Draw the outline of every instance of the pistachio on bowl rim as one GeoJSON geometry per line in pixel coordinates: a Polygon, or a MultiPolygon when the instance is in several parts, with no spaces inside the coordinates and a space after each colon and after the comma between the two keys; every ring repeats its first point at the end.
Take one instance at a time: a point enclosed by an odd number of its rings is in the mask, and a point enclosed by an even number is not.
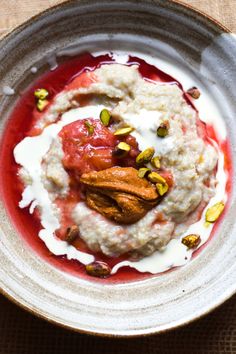
{"type": "Polygon", "coordinates": [[[90,263],[85,266],[86,271],[88,275],[100,278],[105,278],[109,276],[111,272],[111,269],[108,264],[102,261],[95,261],[91,263],[90,263]]]}
{"type": "Polygon", "coordinates": [[[37,104],[36,102],[36,106],[39,112],[41,112],[46,108],[49,103],[49,101],[45,99],[38,99],[37,104]]]}
{"type": "Polygon", "coordinates": [[[181,242],[187,247],[190,249],[195,248],[201,243],[201,239],[200,235],[196,234],[189,234],[182,238],[181,242]]]}
{"type": "Polygon", "coordinates": [[[37,89],[34,92],[34,96],[38,99],[44,100],[45,99],[48,97],[49,93],[46,89],[43,88],[39,89],[41,88],[37,89]]]}
{"type": "Polygon", "coordinates": [[[207,209],[205,216],[205,221],[210,223],[214,223],[220,216],[224,209],[225,205],[222,201],[217,203],[216,203],[207,209]]]}

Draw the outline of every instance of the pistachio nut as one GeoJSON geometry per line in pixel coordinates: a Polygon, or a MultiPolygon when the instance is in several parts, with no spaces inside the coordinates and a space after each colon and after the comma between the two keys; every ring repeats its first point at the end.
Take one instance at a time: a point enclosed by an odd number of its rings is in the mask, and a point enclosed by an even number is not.
{"type": "Polygon", "coordinates": [[[66,241],[69,243],[71,243],[78,237],[80,233],[79,234],[79,229],[77,225],[73,225],[69,227],[68,227],[66,231],[65,240],[66,241]]]}
{"type": "Polygon", "coordinates": [[[186,247],[191,248],[195,248],[200,244],[201,240],[200,235],[196,234],[190,234],[182,238],[182,241],[181,241],[186,247]]]}
{"type": "Polygon", "coordinates": [[[159,126],[157,129],[157,136],[163,138],[167,136],[169,131],[169,122],[166,120],[167,121],[163,121],[159,126]]]}
{"type": "Polygon", "coordinates": [[[148,179],[153,183],[160,183],[164,185],[165,183],[166,185],[166,180],[160,175],[156,172],[152,172],[148,175],[148,179]]]}
{"type": "Polygon", "coordinates": [[[85,266],[87,274],[91,275],[92,276],[101,278],[105,278],[109,276],[111,272],[111,270],[108,264],[104,262],[100,261],[95,261],[85,266]]]}
{"type": "Polygon", "coordinates": [[[156,184],[156,188],[160,196],[162,196],[167,193],[167,192],[169,188],[168,184],[165,182],[164,184],[162,183],[158,183],[156,184]]]}
{"type": "Polygon", "coordinates": [[[144,178],[145,176],[151,172],[152,171],[148,168],[140,168],[138,171],[138,175],[140,178],[144,178]]]}
{"type": "Polygon", "coordinates": [[[160,169],[161,165],[160,158],[157,156],[156,156],[152,158],[151,161],[152,166],[157,169],[160,169]]]}
{"type": "Polygon", "coordinates": [[[197,99],[199,98],[201,94],[198,88],[197,87],[193,87],[187,90],[187,94],[189,94],[192,98],[197,99]]]}
{"type": "Polygon", "coordinates": [[[49,93],[47,90],[42,88],[43,89],[38,89],[34,91],[34,96],[39,100],[44,100],[48,97],[49,93]]]}
{"type": "Polygon", "coordinates": [[[214,205],[207,209],[205,217],[206,222],[214,223],[220,216],[223,211],[225,206],[223,202],[219,202],[215,204],[214,205]]]}
{"type": "Polygon", "coordinates": [[[113,156],[117,158],[122,158],[126,156],[127,156],[128,153],[131,149],[130,145],[124,142],[120,142],[115,148],[112,153],[113,156]]]}
{"type": "Polygon", "coordinates": [[[49,103],[50,102],[45,99],[38,99],[37,104],[36,102],[36,106],[38,110],[38,111],[42,112],[46,107],[49,103]]]}
{"type": "Polygon", "coordinates": [[[153,147],[149,147],[151,148],[148,148],[141,152],[136,158],[136,162],[138,165],[142,165],[147,163],[151,160],[153,156],[155,151],[153,147]]]}
{"type": "Polygon", "coordinates": [[[89,121],[85,121],[84,124],[88,131],[89,135],[92,135],[94,132],[94,127],[89,121]]]}
{"type": "Polygon", "coordinates": [[[115,136],[124,136],[130,134],[134,129],[132,127],[128,126],[127,127],[121,128],[116,130],[114,133],[115,136]]]}
{"type": "Polygon", "coordinates": [[[110,112],[106,109],[103,109],[100,113],[100,120],[104,126],[109,126],[110,120],[111,120],[111,116],[110,112]]]}

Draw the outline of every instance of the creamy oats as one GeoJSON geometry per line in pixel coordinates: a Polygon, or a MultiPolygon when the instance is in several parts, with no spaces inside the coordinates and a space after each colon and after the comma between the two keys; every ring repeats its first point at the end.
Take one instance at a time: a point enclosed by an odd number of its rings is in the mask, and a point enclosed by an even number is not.
{"type": "MultiPolygon", "coordinates": [[[[15,149],[15,159],[22,167],[19,174],[25,186],[21,208],[31,204],[31,212],[36,205],[40,210],[43,229],[40,236],[50,249],[49,235],[56,243],[54,232],[62,226],[62,210],[57,201],[67,200],[72,182],[82,186],[82,196],[69,211],[71,222],[78,227],[80,237],[92,252],[100,252],[110,257],[126,255],[128,260],[141,259],[149,256],[159,250],[163,251],[171,240],[179,240],[189,227],[199,221],[204,210],[216,192],[217,179],[216,171],[219,154],[216,144],[207,139],[199,123],[198,113],[187,100],[178,84],[149,81],[141,76],[137,65],[105,64],[94,71],[81,74],[77,85],[69,85],[55,97],[35,125],[42,131],[38,136],[24,139],[15,149]],[[150,169],[163,178],[167,189],[162,196],[156,186],[163,187],[162,182],[150,181],[148,174],[142,178],[137,175],[140,168],[150,169]],[[138,154],[151,147],[154,153],[152,157],[158,157],[160,169],[151,164],[151,159],[140,165],[136,163],[138,154]],[[34,143],[37,163],[37,175],[29,165],[29,161],[21,155],[34,143]],[[116,159],[114,148],[120,140],[128,150],[123,158],[116,159]],[[105,128],[100,121],[100,112],[107,109],[113,120],[105,128]],[[73,144],[72,156],[65,156],[71,146],[71,135],[78,146],[80,160],[76,160],[77,152],[73,144]],[[116,132],[125,127],[132,128],[130,133],[120,137],[116,132]],[[166,136],[158,136],[157,130],[164,125],[166,136]],[[89,144],[83,142],[83,133],[87,137],[89,144]],[[94,150],[87,150],[90,145],[94,150]]],[[[59,250],[54,254],[63,254],[63,247],[70,247],[68,258],[75,258],[88,265],[94,258],[88,253],[77,250],[65,240],[58,240],[59,250]]]]}

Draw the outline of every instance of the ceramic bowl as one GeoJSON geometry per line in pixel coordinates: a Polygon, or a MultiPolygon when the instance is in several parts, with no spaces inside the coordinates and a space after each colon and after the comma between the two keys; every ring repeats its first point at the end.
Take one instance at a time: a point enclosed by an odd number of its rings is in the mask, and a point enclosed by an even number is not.
{"type": "MultiPolygon", "coordinates": [[[[14,88],[16,94],[11,96],[0,95],[0,119],[2,132],[13,105],[20,93],[33,79],[49,68],[47,62],[52,66],[55,55],[62,56],[66,47],[72,47],[67,55],[88,50],[137,49],[155,56],[161,56],[175,65],[185,66],[200,79],[216,102],[228,129],[228,136],[232,151],[232,164],[235,164],[236,150],[236,108],[235,71],[236,41],[226,28],[200,13],[177,2],[157,0],[111,0],[83,0],[66,2],[35,17],[13,31],[0,42],[0,91],[6,85],[14,88]],[[34,78],[30,69],[35,66],[40,69],[34,78]]],[[[58,270],[42,260],[22,239],[14,228],[2,202],[0,212],[1,227],[0,248],[0,286],[3,293],[25,308],[37,315],[53,322],[78,331],[100,335],[117,336],[133,336],[161,332],[187,323],[209,312],[232,295],[236,289],[236,225],[235,221],[236,199],[234,188],[228,210],[214,237],[205,249],[187,265],[171,272],[145,280],[121,284],[108,285],[80,279],[58,270]]],[[[235,186],[235,173],[232,179],[235,186]]]]}

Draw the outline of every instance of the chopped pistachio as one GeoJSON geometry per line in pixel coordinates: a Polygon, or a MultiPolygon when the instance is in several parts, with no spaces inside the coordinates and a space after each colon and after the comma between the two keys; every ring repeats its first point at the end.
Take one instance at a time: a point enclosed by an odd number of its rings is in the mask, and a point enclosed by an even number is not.
{"type": "Polygon", "coordinates": [[[148,148],[141,152],[136,158],[136,162],[139,166],[140,165],[150,162],[150,160],[151,160],[153,156],[155,151],[153,147],[149,147],[151,148],[148,148]]]}
{"type": "Polygon", "coordinates": [[[86,265],[86,270],[87,274],[88,274],[95,277],[104,278],[110,275],[111,271],[111,270],[108,264],[104,262],[100,261],[96,261],[86,265]]]}
{"type": "Polygon", "coordinates": [[[225,206],[223,202],[219,202],[215,204],[214,205],[207,209],[205,217],[206,222],[213,223],[218,219],[223,211],[225,206]]]}
{"type": "Polygon", "coordinates": [[[129,126],[130,127],[126,127],[118,129],[114,132],[115,137],[116,136],[123,136],[127,135],[133,131],[134,130],[133,128],[129,126]]]}
{"type": "Polygon", "coordinates": [[[156,172],[152,172],[148,175],[148,179],[153,183],[160,183],[164,185],[165,183],[166,185],[166,180],[160,175],[156,172]]]}
{"type": "Polygon", "coordinates": [[[115,148],[112,154],[114,157],[121,158],[125,157],[131,149],[130,145],[124,142],[120,142],[115,148]]]}
{"type": "Polygon", "coordinates": [[[110,120],[111,120],[111,116],[110,112],[106,109],[103,109],[100,113],[100,119],[103,125],[105,126],[109,126],[110,120]]]}
{"type": "Polygon", "coordinates": [[[34,91],[34,95],[37,99],[41,100],[45,100],[48,97],[49,93],[46,89],[38,89],[34,91]]]}
{"type": "Polygon", "coordinates": [[[50,102],[45,99],[39,99],[36,104],[36,106],[38,110],[38,111],[42,112],[46,107],[49,103],[50,102]]]}
{"type": "Polygon", "coordinates": [[[88,131],[89,135],[92,135],[94,132],[94,127],[89,121],[85,121],[84,124],[88,131]]]}
{"type": "Polygon", "coordinates": [[[160,196],[162,196],[167,193],[167,192],[169,188],[168,184],[166,182],[165,184],[161,183],[157,183],[156,186],[156,188],[160,196]]]}
{"type": "Polygon", "coordinates": [[[117,146],[119,149],[129,152],[131,148],[130,145],[124,142],[120,142],[117,146]]]}
{"type": "Polygon", "coordinates": [[[201,240],[200,235],[196,234],[190,234],[188,235],[184,237],[183,237],[181,242],[186,246],[189,248],[195,248],[200,244],[201,240]]]}
{"type": "Polygon", "coordinates": [[[152,158],[151,161],[152,166],[157,169],[160,169],[161,165],[160,158],[157,156],[156,156],[152,158]]]}
{"type": "Polygon", "coordinates": [[[169,122],[167,121],[163,121],[159,126],[157,129],[157,136],[163,138],[167,136],[169,131],[169,122]]]}
{"type": "Polygon", "coordinates": [[[148,168],[140,168],[138,171],[138,175],[140,178],[144,178],[147,174],[151,172],[152,171],[148,168]]]}
{"type": "Polygon", "coordinates": [[[193,87],[189,89],[188,88],[187,92],[192,98],[197,99],[199,98],[201,94],[198,88],[197,87],[193,87]]]}
{"type": "Polygon", "coordinates": [[[72,225],[72,226],[67,228],[66,233],[65,241],[70,242],[68,243],[72,243],[79,235],[79,229],[77,225],[72,225]]]}

